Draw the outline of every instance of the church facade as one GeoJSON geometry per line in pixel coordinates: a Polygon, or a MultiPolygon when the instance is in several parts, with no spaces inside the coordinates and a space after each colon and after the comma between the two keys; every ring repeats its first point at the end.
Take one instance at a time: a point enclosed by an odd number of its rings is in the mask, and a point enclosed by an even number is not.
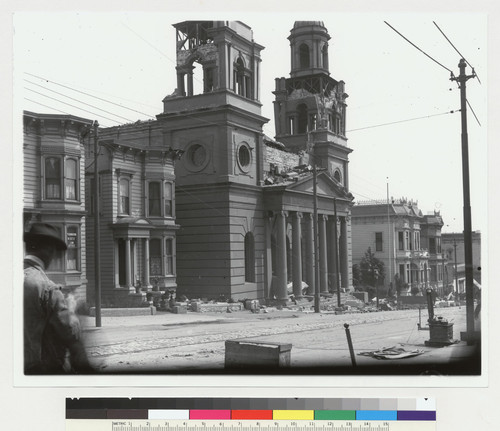
{"type": "Polygon", "coordinates": [[[348,190],[348,153],[345,135],[345,101],[344,84],[330,78],[328,70],[328,34],[321,22],[296,22],[290,36],[292,61],[291,77],[277,79],[275,110],[276,141],[263,135],[262,127],[268,120],[261,115],[260,90],[260,53],[263,47],[254,41],[251,29],[241,22],[209,21],[190,21],[174,25],[177,32],[177,90],[164,99],[164,112],[157,117],[163,131],[165,147],[183,151],[183,156],[176,166],[176,220],[180,227],[177,233],[177,274],[178,292],[190,297],[215,298],[272,298],[286,302],[292,288],[295,297],[304,294],[303,281],[313,293],[315,282],[314,265],[319,264],[319,287],[322,292],[336,290],[338,283],[347,290],[352,285],[349,211],[353,197],[348,190]],[[317,185],[318,241],[314,241],[312,164],[318,167],[317,185]],[[203,93],[193,93],[193,69],[203,69],[203,93]]]}

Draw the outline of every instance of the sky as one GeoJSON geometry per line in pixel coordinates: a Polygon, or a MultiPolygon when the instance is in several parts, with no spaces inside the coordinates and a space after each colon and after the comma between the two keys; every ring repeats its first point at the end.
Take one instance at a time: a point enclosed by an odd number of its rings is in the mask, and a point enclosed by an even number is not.
{"type": "MultiPolygon", "coordinates": [[[[463,231],[463,202],[460,97],[457,83],[450,80],[450,71],[458,77],[459,51],[476,71],[478,77],[467,80],[467,99],[475,114],[468,108],[468,133],[472,219],[472,229],[485,232],[487,225],[487,16],[483,13],[344,13],[263,13],[247,12],[213,15],[187,13],[109,12],[19,12],[14,15],[14,97],[16,113],[26,110],[42,113],[66,113],[98,121],[102,126],[113,126],[138,120],[152,119],[162,111],[162,99],[173,92],[176,86],[175,65],[175,30],[171,25],[186,20],[241,20],[252,28],[255,41],[266,48],[262,52],[261,100],[263,116],[270,119],[263,129],[266,134],[274,138],[273,103],[274,78],[290,76],[290,47],[287,38],[296,20],[322,20],[330,35],[329,52],[330,72],[333,79],[345,81],[347,95],[347,144],[353,151],[350,156],[349,176],[350,190],[358,201],[387,198],[387,189],[391,197],[415,200],[424,214],[439,210],[444,220],[443,232],[459,232],[463,231]],[[432,60],[396,33],[386,22],[439,63],[432,60]],[[435,22],[455,47],[443,37],[435,22]]],[[[472,69],[468,66],[465,73],[472,74],[472,69]]]]}

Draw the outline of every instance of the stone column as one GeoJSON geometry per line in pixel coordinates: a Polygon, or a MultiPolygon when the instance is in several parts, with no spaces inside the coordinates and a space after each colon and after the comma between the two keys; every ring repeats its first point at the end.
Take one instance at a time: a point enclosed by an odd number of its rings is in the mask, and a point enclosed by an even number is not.
{"type": "Polygon", "coordinates": [[[327,255],[327,244],[326,225],[326,221],[328,217],[324,215],[318,215],[319,229],[319,249],[320,281],[320,292],[328,292],[328,278],[327,255]]]}
{"type": "Polygon", "coordinates": [[[349,278],[348,257],[348,245],[347,224],[346,217],[340,217],[340,229],[341,233],[340,244],[340,262],[341,280],[341,284],[342,288],[348,289],[349,278]]]}
{"type": "Polygon", "coordinates": [[[131,264],[131,240],[127,237],[125,244],[125,261],[126,269],[125,267],[126,275],[126,285],[130,290],[135,292],[135,290],[133,286],[131,278],[132,278],[131,271],[132,271],[131,264]]]}
{"type": "Polygon", "coordinates": [[[309,295],[313,295],[315,291],[314,258],[314,236],[313,217],[311,213],[307,213],[309,214],[305,214],[306,226],[305,237],[306,245],[305,249],[306,261],[306,281],[309,287],[308,292],[309,295]]]}
{"type": "Polygon", "coordinates": [[[271,290],[273,278],[273,274],[272,255],[273,252],[272,247],[272,213],[268,212],[270,213],[266,213],[265,222],[265,298],[271,298],[271,290]]]}
{"type": "Polygon", "coordinates": [[[177,89],[179,94],[181,95],[185,95],[184,80],[184,72],[183,72],[179,70],[177,72],[177,89]]]}
{"type": "Polygon", "coordinates": [[[286,219],[287,213],[283,211],[278,211],[276,215],[277,237],[276,263],[277,267],[275,270],[276,278],[276,296],[279,301],[288,301],[287,288],[287,259],[286,236],[286,219]]]}
{"type": "Polygon", "coordinates": [[[299,212],[297,212],[292,215],[293,219],[292,230],[292,254],[293,258],[292,262],[293,276],[293,292],[295,297],[297,298],[302,296],[302,258],[301,249],[302,251],[301,242],[301,224],[302,214],[299,212]]]}
{"type": "Polygon", "coordinates": [[[114,275],[115,287],[118,288],[120,287],[119,274],[120,269],[119,266],[119,241],[115,239],[114,256],[114,263],[115,261],[114,270],[114,275]]]}
{"type": "Polygon", "coordinates": [[[187,75],[187,96],[192,96],[193,94],[193,74],[191,70],[187,75]]]}
{"type": "Polygon", "coordinates": [[[151,289],[150,276],[150,263],[149,238],[145,238],[143,242],[144,244],[144,273],[143,271],[144,277],[143,284],[148,290],[151,289]]]}
{"type": "Polygon", "coordinates": [[[337,293],[338,287],[337,276],[339,271],[337,261],[338,263],[338,238],[337,234],[336,221],[335,217],[329,217],[329,236],[328,240],[331,252],[330,257],[328,263],[329,272],[331,279],[330,281],[333,293],[337,293]]]}

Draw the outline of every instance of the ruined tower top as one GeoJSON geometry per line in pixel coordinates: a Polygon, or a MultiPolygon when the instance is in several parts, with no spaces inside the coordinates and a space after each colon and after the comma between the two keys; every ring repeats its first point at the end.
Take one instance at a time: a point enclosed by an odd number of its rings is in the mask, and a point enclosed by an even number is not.
{"type": "Polygon", "coordinates": [[[296,21],[293,28],[290,32],[289,38],[291,49],[291,77],[297,77],[320,73],[329,74],[328,41],[330,40],[330,36],[322,21],[296,21]]]}

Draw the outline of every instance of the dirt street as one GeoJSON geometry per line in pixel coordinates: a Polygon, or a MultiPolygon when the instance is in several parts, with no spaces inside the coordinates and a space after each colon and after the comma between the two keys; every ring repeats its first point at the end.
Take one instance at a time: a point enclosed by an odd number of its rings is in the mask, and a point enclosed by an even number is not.
{"type": "MultiPolygon", "coordinates": [[[[456,349],[459,345],[440,348],[425,346],[424,341],[429,338],[429,330],[418,331],[419,310],[408,310],[336,315],[332,313],[307,313],[284,310],[267,313],[252,314],[246,310],[229,314],[223,313],[193,313],[187,316],[176,316],[169,313],[161,313],[151,316],[109,318],[102,328],[93,328],[91,320],[86,320],[85,341],[91,361],[100,372],[139,373],[143,370],[163,372],[182,371],[201,369],[224,370],[225,340],[246,339],[261,342],[273,342],[292,343],[291,367],[314,367],[351,366],[351,360],[343,324],[349,324],[357,365],[376,366],[380,361],[371,357],[361,356],[357,353],[395,346],[403,347],[407,351],[418,349],[426,351],[421,355],[411,358],[390,361],[393,363],[433,363],[438,360],[443,362],[443,354],[447,355],[446,361],[451,361],[463,354],[463,350],[456,349]]],[[[460,331],[465,331],[465,307],[436,308],[436,314],[454,323],[454,338],[460,338],[460,331]]],[[[422,309],[421,324],[426,325],[427,313],[422,309]]]]}

